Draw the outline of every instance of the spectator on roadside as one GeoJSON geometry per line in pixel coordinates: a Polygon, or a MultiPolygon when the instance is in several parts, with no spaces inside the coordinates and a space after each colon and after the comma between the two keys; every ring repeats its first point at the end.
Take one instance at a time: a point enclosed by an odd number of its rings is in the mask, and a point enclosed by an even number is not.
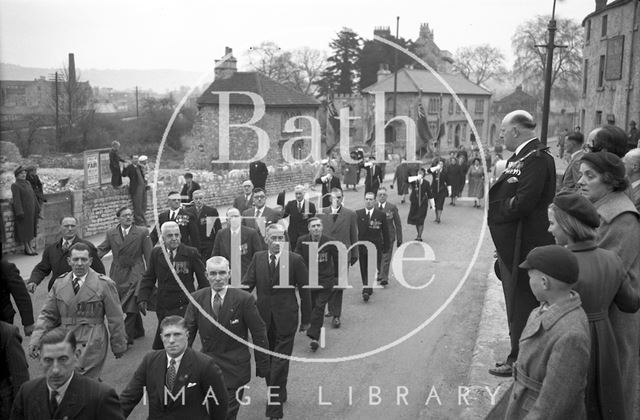
{"type": "Polygon", "coordinates": [[[568,135],[568,128],[564,128],[559,132],[558,136],[558,140],[557,145],[559,149],[559,156],[562,160],[564,156],[565,146],[565,141],[568,135]]]}
{"type": "Polygon", "coordinates": [[[604,125],[591,131],[589,134],[587,142],[591,147],[592,152],[606,151],[614,154],[621,158],[624,156],[627,151],[627,134],[621,128],[611,125],[604,125]]]}
{"type": "Polygon", "coordinates": [[[254,188],[260,188],[266,191],[266,183],[268,175],[268,169],[265,163],[261,161],[255,161],[250,164],[249,172],[250,179],[254,186],[254,188]]]}
{"type": "Polygon", "coordinates": [[[115,188],[122,186],[122,174],[120,164],[120,162],[125,162],[125,160],[120,157],[118,152],[120,148],[120,142],[114,140],[111,144],[112,148],[109,152],[109,166],[111,173],[111,185],[115,188]]]}
{"type": "Polygon", "coordinates": [[[122,175],[130,178],[129,191],[133,203],[134,217],[134,224],[142,226],[147,226],[146,216],[145,215],[147,207],[147,193],[146,168],[147,156],[143,155],[138,158],[137,162],[134,162],[124,168],[122,175]]]}
{"type": "Polygon", "coordinates": [[[29,373],[27,360],[22,345],[22,340],[18,328],[4,321],[0,321],[0,418],[9,420],[13,402],[22,384],[29,380],[29,373]]]}
{"type": "Polygon", "coordinates": [[[640,147],[640,130],[638,130],[636,126],[636,122],[632,120],[629,124],[630,128],[628,135],[627,149],[631,149],[640,147]]]}
{"type": "Polygon", "coordinates": [[[37,219],[40,209],[35,193],[31,185],[27,179],[27,171],[23,166],[19,166],[14,172],[16,181],[11,186],[13,209],[15,219],[14,228],[16,242],[22,243],[24,254],[32,256],[38,254],[33,248],[31,242],[36,236],[37,224],[37,219]]]}
{"type": "Polygon", "coordinates": [[[328,208],[331,204],[331,191],[335,188],[342,189],[340,180],[335,174],[335,170],[332,166],[327,164],[328,165],[324,165],[324,176],[318,176],[315,180],[315,184],[320,184],[322,187],[322,208],[328,208]]]}
{"type": "Polygon", "coordinates": [[[572,133],[567,137],[566,144],[566,151],[570,158],[568,165],[564,172],[561,187],[561,191],[575,191],[577,188],[577,182],[580,177],[580,161],[584,154],[583,146],[584,138],[581,133],[572,133]]]}
{"type": "Polygon", "coordinates": [[[34,328],[34,319],[32,302],[24,282],[17,267],[4,258],[0,259],[0,321],[4,321],[10,324],[13,324],[15,312],[14,308],[11,302],[12,297],[19,312],[24,329],[25,336],[30,336],[34,328]]]}
{"type": "Polygon", "coordinates": [[[182,203],[185,204],[191,203],[193,199],[193,192],[202,188],[198,183],[193,180],[193,174],[189,172],[184,174],[185,184],[183,184],[180,194],[182,198],[182,203]]]}
{"type": "Polygon", "coordinates": [[[627,153],[622,160],[625,166],[626,174],[630,184],[629,192],[630,197],[639,213],[640,211],[640,148],[634,148],[627,153]]]}
{"type": "Polygon", "coordinates": [[[468,180],[469,186],[467,196],[474,198],[474,208],[481,208],[480,200],[484,197],[484,182],[485,172],[482,166],[479,158],[474,158],[471,165],[468,170],[466,176],[468,180]]]}

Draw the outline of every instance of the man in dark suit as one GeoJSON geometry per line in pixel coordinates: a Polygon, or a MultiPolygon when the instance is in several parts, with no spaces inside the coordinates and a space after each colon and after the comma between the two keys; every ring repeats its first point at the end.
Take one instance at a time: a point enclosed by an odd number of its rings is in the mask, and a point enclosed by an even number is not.
{"type": "Polygon", "coordinates": [[[247,180],[242,183],[243,193],[235,198],[233,202],[233,207],[239,210],[240,214],[253,206],[253,191],[254,187],[252,182],[249,180],[247,180]]]}
{"type": "Polygon", "coordinates": [[[27,363],[25,354],[21,344],[22,340],[18,328],[4,321],[0,321],[0,418],[4,419],[8,419],[10,415],[13,402],[22,384],[29,380],[29,367],[27,363]]]}
{"type": "Polygon", "coordinates": [[[228,227],[222,229],[216,237],[211,256],[221,256],[227,259],[230,263],[232,271],[231,283],[235,285],[239,285],[255,253],[259,251],[264,250],[266,246],[255,229],[242,225],[241,221],[241,217],[238,209],[230,208],[227,212],[228,227]],[[232,248],[240,251],[238,253],[232,252],[232,248]],[[232,246],[236,240],[238,246],[232,246]]]}
{"type": "Polygon", "coordinates": [[[216,235],[222,228],[218,211],[215,207],[211,207],[204,204],[205,194],[205,190],[196,190],[193,194],[194,207],[192,209],[198,229],[198,233],[200,242],[199,251],[203,260],[206,261],[211,255],[216,235]]]}
{"type": "Polygon", "coordinates": [[[268,169],[265,163],[261,161],[255,161],[250,164],[249,175],[252,182],[255,188],[260,188],[264,190],[266,189],[266,183],[268,175],[268,169]]]}
{"type": "MultiPolygon", "coordinates": [[[[348,249],[358,241],[357,220],[355,212],[343,206],[343,190],[335,188],[331,192],[332,203],[330,207],[324,208],[319,216],[323,223],[323,232],[327,235],[343,243],[348,249]]],[[[329,298],[328,307],[328,316],[333,317],[332,322],[333,327],[339,328],[341,324],[341,316],[343,292],[343,288],[337,287],[329,298]]],[[[358,258],[358,253],[357,249],[353,248],[349,252],[349,261],[350,265],[354,265],[358,258]]]]}
{"type": "MultiPolygon", "coordinates": [[[[292,252],[282,250],[281,246],[285,241],[285,230],[280,224],[273,224],[267,227],[266,238],[268,250],[256,253],[243,280],[243,285],[248,286],[250,292],[256,289],[258,310],[267,327],[269,349],[274,352],[291,356],[299,318],[298,315],[299,307],[295,292],[297,287],[301,305],[301,332],[308,329],[311,311],[311,302],[308,288],[304,288],[308,283],[308,271],[301,256],[292,252]]],[[[272,418],[283,418],[282,404],[287,400],[287,384],[289,360],[278,357],[271,357],[269,374],[266,382],[275,397],[268,400],[266,416],[272,418]]]]}
{"type": "Polygon", "coordinates": [[[123,206],[115,213],[120,223],[107,231],[104,241],[98,245],[98,255],[101,259],[111,250],[113,259],[110,269],[109,276],[116,284],[118,295],[125,316],[125,329],[127,336],[127,344],[133,344],[136,338],[144,337],[145,333],[142,318],[136,301],[136,297],[141,278],[145,272],[145,268],[150,262],[152,246],[147,227],[133,225],[133,211],[127,206],[123,206]]]}
{"type": "Polygon", "coordinates": [[[374,192],[374,198],[377,193],[379,186],[383,183],[384,179],[384,174],[382,170],[382,166],[378,165],[374,156],[370,156],[368,161],[365,165],[366,176],[365,179],[365,194],[368,192],[374,192]]]}
{"type": "Polygon", "coordinates": [[[193,180],[193,174],[189,172],[184,174],[185,184],[183,184],[180,194],[181,196],[181,202],[184,204],[192,203],[194,191],[201,190],[201,186],[197,182],[193,180]]]}
{"type": "Polygon", "coordinates": [[[402,226],[397,207],[393,204],[387,201],[388,195],[387,189],[384,187],[379,187],[377,195],[377,201],[376,208],[386,214],[388,230],[388,241],[389,247],[387,251],[382,254],[380,268],[378,275],[378,280],[380,284],[384,286],[388,284],[390,263],[392,258],[394,242],[397,243],[397,247],[401,246],[403,238],[402,235],[402,226]]]}
{"type": "MultiPolygon", "coordinates": [[[[360,270],[363,286],[362,296],[364,301],[368,302],[373,291],[373,287],[368,287],[370,280],[371,271],[368,266],[369,255],[375,248],[376,254],[376,267],[379,273],[381,266],[382,255],[389,250],[390,246],[387,218],[385,213],[375,208],[375,196],[373,192],[367,192],[365,195],[365,208],[356,210],[356,214],[358,226],[358,241],[370,242],[373,248],[369,249],[370,246],[358,245],[360,270]]],[[[371,276],[371,282],[373,282],[373,276],[371,276]]]]}
{"type": "MultiPolygon", "coordinates": [[[[181,289],[169,266],[162,247],[158,246],[152,250],[149,264],[140,284],[137,301],[141,312],[144,316],[154,288],[157,282],[157,292],[156,313],[158,320],[158,326],[152,349],[157,350],[162,349],[162,341],[160,335],[160,322],[169,315],[175,315],[184,316],[188,302],[188,298],[181,289]]],[[[163,237],[164,246],[170,262],[184,285],[190,293],[196,290],[194,283],[194,274],[196,278],[198,289],[208,287],[204,270],[204,265],[197,249],[181,243],[180,230],[177,223],[169,221],[164,224],[161,229],[163,237]]]]}
{"type": "Polygon", "coordinates": [[[130,179],[129,188],[129,192],[132,200],[134,212],[134,222],[136,225],[145,226],[147,225],[145,213],[147,208],[147,184],[145,172],[147,157],[143,155],[138,158],[136,162],[135,157],[133,163],[125,167],[122,172],[122,176],[126,176],[130,179]]]}
{"type": "Polygon", "coordinates": [[[341,189],[341,183],[339,178],[335,174],[335,168],[330,165],[325,165],[324,170],[325,172],[323,176],[316,178],[315,183],[322,185],[322,207],[325,208],[329,207],[331,204],[331,192],[334,189],[341,189]]]}
{"type": "Polygon", "coordinates": [[[175,191],[171,191],[168,195],[168,204],[169,208],[158,215],[158,222],[152,231],[150,236],[153,244],[157,244],[159,239],[158,234],[159,230],[166,221],[174,221],[179,225],[182,243],[197,249],[200,247],[200,242],[196,217],[190,208],[185,208],[181,207],[181,195],[175,191]]]}
{"type": "Polygon", "coordinates": [[[501,124],[500,137],[504,140],[505,148],[515,153],[507,162],[507,167],[489,191],[488,225],[497,251],[499,270],[505,297],[511,344],[511,351],[505,362],[497,363],[495,367],[490,369],[490,373],[499,376],[512,376],[512,366],[518,356],[520,336],[530,313],[538,303],[530,288],[528,272],[517,267],[533,248],[554,243],[553,237],[547,230],[549,225],[547,213],[547,209],[555,194],[556,176],[554,160],[548,150],[537,138],[534,131],[536,126],[532,116],[525,111],[513,111],[505,116],[501,124]]]}
{"type": "Polygon", "coordinates": [[[15,312],[11,299],[13,297],[20,315],[24,329],[25,335],[28,336],[33,332],[34,327],[33,306],[28,291],[17,267],[3,258],[0,261],[0,320],[8,323],[13,324],[15,312]]]}
{"type": "Polygon", "coordinates": [[[149,419],[214,420],[224,420],[227,412],[227,400],[226,389],[221,370],[210,357],[188,347],[189,336],[184,319],[179,316],[168,316],[160,324],[164,350],[157,350],[146,354],[120,397],[124,414],[127,418],[139,402],[145,396],[144,403],[149,406],[149,419]]]}
{"type": "Polygon", "coordinates": [[[328,242],[335,240],[323,234],[323,223],[318,217],[311,217],[308,222],[308,227],[309,233],[299,237],[295,251],[302,256],[308,269],[313,264],[317,264],[318,270],[317,269],[318,279],[310,279],[310,285],[316,285],[316,288],[311,289],[312,311],[310,325],[306,335],[311,338],[310,347],[313,352],[317,351],[319,344],[320,332],[323,325],[325,306],[326,306],[338,280],[338,252],[335,245],[324,245],[328,242]],[[311,248],[314,242],[318,248],[311,248]]]}
{"type": "Polygon", "coordinates": [[[75,371],[81,351],[77,344],[74,332],[56,328],[43,335],[40,350],[40,363],[44,371],[45,377],[31,380],[22,385],[14,402],[11,416],[11,420],[31,420],[56,419],[83,420],[87,419],[100,420],[113,420],[124,419],[117,394],[113,389],[97,381],[79,374],[75,371]]]}
{"type": "Polygon", "coordinates": [[[246,226],[253,228],[258,231],[263,239],[265,236],[265,227],[278,221],[281,217],[281,213],[273,209],[266,206],[266,194],[264,190],[256,187],[253,192],[253,207],[246,210],[242,213],[243,218],[242,223],[246,226]]]}
{"type": "Polygon", "coordinates": [[[75,244],[80,242],[86,244],[90,250],[90,256],[92,259],[91,268],[99,274],[105,274],[105,268],[98,256],[96,247],[90,242],[82,239],[77,236],[77,219],[72,216],[65,216],[60,221],[60,226],[62,237],[61,239],[45,248],[41,261],[33,269],[27,284],[28,291],[33,293],[37,287],[47,275],[51,274],[48,286],[48,291],[52,288],[54,281],[62,275],[71,271],[71,268],[68,263],[69,250],[75,244]]]}
{"type": "Polygon", "coordinates": [[[285,207],[283,218],[290,217],[288,229],[289,240],[291,244],[297,244],[297,238],[309,232],[307,227],[308,219],[315,216],[316,208],[314,204],[307,199],[305,199],[305,187],[301,185],[297,185],[294,189],[296,199],[288,202],[285,207]]]}
{"type": "MultiPolygon", "coordinates": [[[[228,333],[229,332],[247,342],[249,330],[254,345],[267,349],[268,345],[265,325],[258,312],[254,297],[246,291],[227,286],[231,272],[228,260],[220,256],[209,258],[206,264],[206,271],[211,287],[194,292],[193,297],[207,314],[203,313],[190,302],[186,312],[185,321],[189,334],[189,345],[190,347],[199,331],[202,345],[202,352],[213,358],[222,371],[227,391],[229,405],[226,420],[235,420],[239,409],[239,403],[243,397],[245,386],[251,379],[251,368],[250,353],[247,346],[228,333]],[[215,319],[218,324],[211,323],[210,318],[215,319]]],[[[259,351],[254,351],[257,377],[267,378],[269,373],[269,356],[259,351]]]]}

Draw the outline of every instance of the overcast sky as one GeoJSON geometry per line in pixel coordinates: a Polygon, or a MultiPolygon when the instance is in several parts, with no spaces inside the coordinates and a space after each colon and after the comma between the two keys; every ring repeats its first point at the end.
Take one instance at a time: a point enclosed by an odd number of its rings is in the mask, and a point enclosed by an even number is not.
{"type": "MultiPolygon", "coordinates": [[[[242,66],[245,50],[264,41],[273,41],[285,49],[307,46],[328,51],[328,43],[342,27],[349,27],[365,38],[372,38],[374,26],[390,26],[395,34],[396,16],[400,16],[400,37],[415,39],[418,35],[420,23],[427,22],[435,32],[435,40],[440,48],[454,52],[459,47],[488,43],[501,49],[511,63],[512,57],[510,40],[517,26],[534,15],[551,13],[553,0],[399,0],[375,2],[360,0],[283,1],[245,0],[219,1],[211,0],[0,0],[0,61],[31,67],[59,67],[65,63],[69,52],[75,53],[76,65],[82,69],[178,69],[204,72],[212,68],[214,60],[224,55],[224,46],[231,46],[242,66]]],[[[565,0],[557,4],[556,15],[580,21],[595,8],[595,0],[565,0]]]]}

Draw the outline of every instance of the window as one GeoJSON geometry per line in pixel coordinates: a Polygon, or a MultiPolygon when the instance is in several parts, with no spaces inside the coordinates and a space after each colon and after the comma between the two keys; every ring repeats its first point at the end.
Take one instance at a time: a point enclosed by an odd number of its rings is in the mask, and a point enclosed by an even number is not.
{"type": "Polygon", "coordinates": [[[450,97],[448,110],[449,114],[453,114],[454,112],[454,102],[455,100],[453,96],[451,97],[450,97]]]}
{"type": "Polygon", "coordinates": [[[484,99],[476,99],[475,104],[475,113],[478,114],[482,114],[484,111],[484,99]]]}
{"type": "Polygon", "coordinates": [[[589,19],[586,24],[586,42],[588,42],[590,41],[591,31],[591,20],[589,19]]]}
{"type": "Polygon", "coordinates": [[[455,109],[456,107],[456,114],[460,114],[461,113],[461,109],[459,104],[456,100],[455,109]]]}
{"type": "Polygon", "coordinates": [[[601,36],[604,37],[607,35],[607,26],[608,20],[607,15],[604,15],[602,18],[601,36]]]}
{"type": "Polygon", "coordinates": [[[430,98],[428,104],[428,113],[431,114],[438,114],[440,110],[440,98],[430,98]]]}
{"type": "Polygon", "coordinates": [[[598,126],[602,125],[602,111],[596,111],[595,120],[594,122],[596,126],[598,126]]]}
{"type": "MultiPolygon", "coordinates": [[[[302,115],[301,111],[286,111],[281,114],[281,131],[285,133],[285,127],[286,121],[294,117],[302,115]]],[[[302,128],[302,120],[300,119],[296,119],[294,123],[295,129],[297,130],[301,130],[302,128]]]]}
{"type": "Polygon", "coordinates": [[[603,87],[604,76],[605,66],[605,56],[601,54],[599,63],[598,80],[598,86],[599,88],[603,87]]]}
{"type": "Polygon", "coordinates": [[[612,37],[607,39],[606,59],[605,76],[605,80],[618,80],[622,78],[622,71],[624,48],[624,35],[612,37]]]}
{"type": "Polygon", "coordinates": [[[463,105],[465,110],[467,110],[468,113],[468,101],[466,97],[463,101],[463,105]]]}
{"type": "Polygon", "coordinates": [[[588,66],[589,60],[587,59],[584,60],[583,79],[583,92],[582,90],[583,95],[586,95],[587,90],[588,78],[588,66]]]}

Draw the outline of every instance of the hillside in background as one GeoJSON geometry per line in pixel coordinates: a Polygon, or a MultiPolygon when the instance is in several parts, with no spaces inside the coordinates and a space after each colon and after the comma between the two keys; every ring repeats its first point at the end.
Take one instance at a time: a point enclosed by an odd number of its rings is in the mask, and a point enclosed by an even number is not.
{"type": "MultiPolygon", "coordinates": [[[[126,90],[138,87],[143,90],[150,89],[159,93],[178,89],[182,86],[192,86],[202,74],[197,72],[167,69],[149,70],[132,70],[128,69],[112,70],[86,69],[78,67],[78,73],[81,81],[87,81],[94,87],[100,87],[113,88],[117,90],[126,90]]],[[[33,80],[53,74],[61,69],[26,67],[5,63],[0,63],[0,80],[33,80]]],[[[213,68],[210,77],[206,82],[210,82],[213,78],[213,68]]]]}

